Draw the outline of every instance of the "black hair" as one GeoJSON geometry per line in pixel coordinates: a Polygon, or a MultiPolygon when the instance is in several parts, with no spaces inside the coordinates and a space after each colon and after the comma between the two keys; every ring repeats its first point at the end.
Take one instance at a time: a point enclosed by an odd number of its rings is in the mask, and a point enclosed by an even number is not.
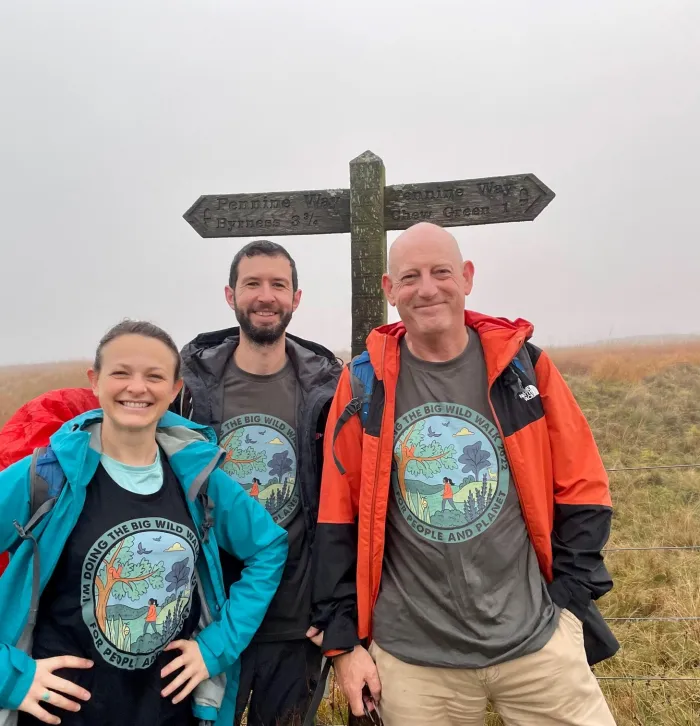
{"type": "Polygon", "coordinates": [[[171,336],[162,329],[154,324],[146,321],[137,321],[126,319],[112,327],[102,338],[98,344],[95,355],[93,367],[98,374],[102,366],[102,351],[107,344],[124,335],[138,335],[160,341],[164,344],[173,352],[175,359],[175,381],[180,380],[181,362],[179,351],[171,336]]]}
{"type": "Polygon", "coordinates": [[[267,240],[257,240],[249,243],[242,248],[235,256],[231,264],[229,276],[229,286],[234,289],[238,279],[238,269],[241,260],[244,256],[250,258],[257,256],[263,255],[271,257],[280,256],[285,257],[290,263],[292,274],[292,284],[293,292],[296,292],[298,288],[298,276],[295,262],[287,250],[282,246],[277,243],[267,240]]]}

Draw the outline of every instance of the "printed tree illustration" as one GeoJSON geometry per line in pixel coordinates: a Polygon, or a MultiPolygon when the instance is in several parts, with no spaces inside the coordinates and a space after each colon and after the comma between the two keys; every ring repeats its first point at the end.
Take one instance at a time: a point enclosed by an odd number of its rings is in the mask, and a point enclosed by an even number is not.
{"type": "Polygon", "coordinates": [[[280,482],[284,480],[284,475],[290,473],[293,467],[293,462],[289,455],[288,449],[281,452],[275,453],[267,464],[270,469],[269,474],[272,477],[277,477],[280,482]]]}
{"type": "Polygon", "coordinates": [[[479,480],[479,472],[491,465],[490,454],[486,451],[481,449],[482,441],[463,447],[463,454],[458,458],[459,463],[463,464],[462,473],[473,472],[475,481],[479,480]]]}
{"type": "Polygon", "coordinates": [[[471,522],[475,520],[479,516],[480,512],[478,511],[476,499],[475,500],[473,489],[469,494],[467,498],[464,502],[464,513],[468,521],[471,522]]]}
{"type": "Polygon", "coordinates": [[[472,489],[464,502],[463,511],[469,522],[473,521],[483,514],[492,498],[493,487],[484,474],[482,485],[478,490],[472,489]]]}
{"type": "Polygon", "coordinates": [[[148,559],[143,558],[138,562],[134,561],[133,546],[136,538],[131,536],[124,539],[110,551],[102,562],[95,580],[95,584],[97,592],[96,618],[102,632],[106,632],[108,602],[111,596],[118,600],[128,597],[132,601],[138,600],[150,587],[157,588],[162,586],[165,567],[162,561],[154,566],[148,559]]]}
{"type": "Polygon", "coordinates": [[[175,627],[175,620],[172,616],[172,612],[169,611],[166,619],[163,626],[162,639],[164,643],[170,636],[172,631],[175,627]]]}
{"type": "Polygon", "coordinates": [[[487,477],[487,472],[484,472],[483,477],[481,490],[478,496],[479,501],[483,512],[485,510],[492,497],[492,488],[490,483],[487,477]]]}
{"type": "Polygon", "coordinates": [[[265,455],[264,450],[256,451],[252,445],[244,449],[241,446],[241,442],[244,432],[244,428],[238,428],[230,436],[222,441],[222,446],[226,451],[226,455],[222,466],[227,472],[239,477],[243,477],[255,472],[265,472],[265,455]]]}
{"type": "Polygon", "coordinates": [[[454,458],[456,451],[454,445],[444,447],[435,440],[427,441],[422,436],[426,420],[413,423],[404,436],[400,437],[394,450],[394,457],[396,462],[399,487],[403,498],[407,501],[406,485],[405,481],[407,473],[416,476],[428,477],[433,476],[444,470],[450,470],[459,468],[454,458]]]}
{"type": "Polygon", "coordinates": [[[277,491],[273,491],[268,497],[266,501],[266,508],[270,513],[274,513],[278,508],[278,502],[277,491]]]}
{"type": "Polygon", "coordinates": [[[176,593],[177,597],[175,609],[175,616],[173,625],[178,622],[181,614],[181,608],[185,605],[180,602],[181,591],[186,588],[190,581],[190,568],[187,563],[189,558],[185,558],[173,564],[169,573],[166,575],[165,579],[169,584],[165,591],[176,593]]]}

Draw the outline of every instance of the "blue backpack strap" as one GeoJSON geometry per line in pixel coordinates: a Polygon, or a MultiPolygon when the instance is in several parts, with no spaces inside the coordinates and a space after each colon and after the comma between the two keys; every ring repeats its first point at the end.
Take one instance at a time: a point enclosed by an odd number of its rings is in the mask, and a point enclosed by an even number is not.
{"type": "Polygon", "coordinates": [[[366,351],[355,357],[351,362],[350,370],[351,378],[351,385],[353,389],[353,396],[359,397],[362,403],[360,411],[360,419],[364,428],[368,416],[371,398],[376,380],[374,369],[370,360],[369,353],[366,351]]]}
{"type": "Polygon", "coordinates": [[[53,449],[49,446],[35,448],[30,465],[30,487],[31,515],[33,516],[46,501],[57,498],[61,491],[65,482],[65,476],[53,449]]]}
{"type": "Polygon", "coordinates": [[[51,447],[38,447],[34,450],[30,464],[30,519],[23,527],[15,519],[14,524],[19,536],[23,540],[31,540],[33,548],[33,558],[32,591],[29,618],[25,630],[30,633],[35,625],[39,602],[40,576],[40,557],[37,540],[33,533],[36,527],[53,508],[65,482],[65,475],[51,447]]]}
{"type": "Polygon", "coordinates": [[[344,424],[355,414],[359,414],[362,427],[364,428],[368,415],[372,395],[376,378],[368,352],[366,351],[354,357],[349,365],[350,382],[352,393],[352,397],[337,420],[333,436],[333,454],[336,465],[341,473],[345,475],[346,471],[335,454],[335,442],[344,424]]]}

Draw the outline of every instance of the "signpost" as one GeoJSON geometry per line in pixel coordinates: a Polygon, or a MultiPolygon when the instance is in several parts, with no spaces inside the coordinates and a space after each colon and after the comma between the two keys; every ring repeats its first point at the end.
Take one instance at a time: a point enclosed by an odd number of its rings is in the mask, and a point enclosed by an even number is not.
{"type": "Polygon", "coordinates": [[[183,216],[201,237],[256,237],[344,233],[351,233],[352,312],[352,356],[364,350],[366,337],[373,328],[386,322],[386,302],[381,289],[381,277],[386,268],[386,230],[403,230],[423,220],[444,227],[526,221],[533,221],[556,195],[533,174],[386,186],[384,164],[378,156],[368,151],[350,162],[350,188],[300,191],[209,195],[201,196],[183,216]]]}

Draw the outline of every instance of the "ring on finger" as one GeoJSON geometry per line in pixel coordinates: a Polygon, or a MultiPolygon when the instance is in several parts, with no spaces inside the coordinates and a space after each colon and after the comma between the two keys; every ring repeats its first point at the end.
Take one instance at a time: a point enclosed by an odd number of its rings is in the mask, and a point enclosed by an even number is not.
{"type": "Polygon", "coordinates": [[[43,701],[47,702],[50,701],[51,695],[49,691],[45,691],[42,695],[41,697],[43,701]]]}

